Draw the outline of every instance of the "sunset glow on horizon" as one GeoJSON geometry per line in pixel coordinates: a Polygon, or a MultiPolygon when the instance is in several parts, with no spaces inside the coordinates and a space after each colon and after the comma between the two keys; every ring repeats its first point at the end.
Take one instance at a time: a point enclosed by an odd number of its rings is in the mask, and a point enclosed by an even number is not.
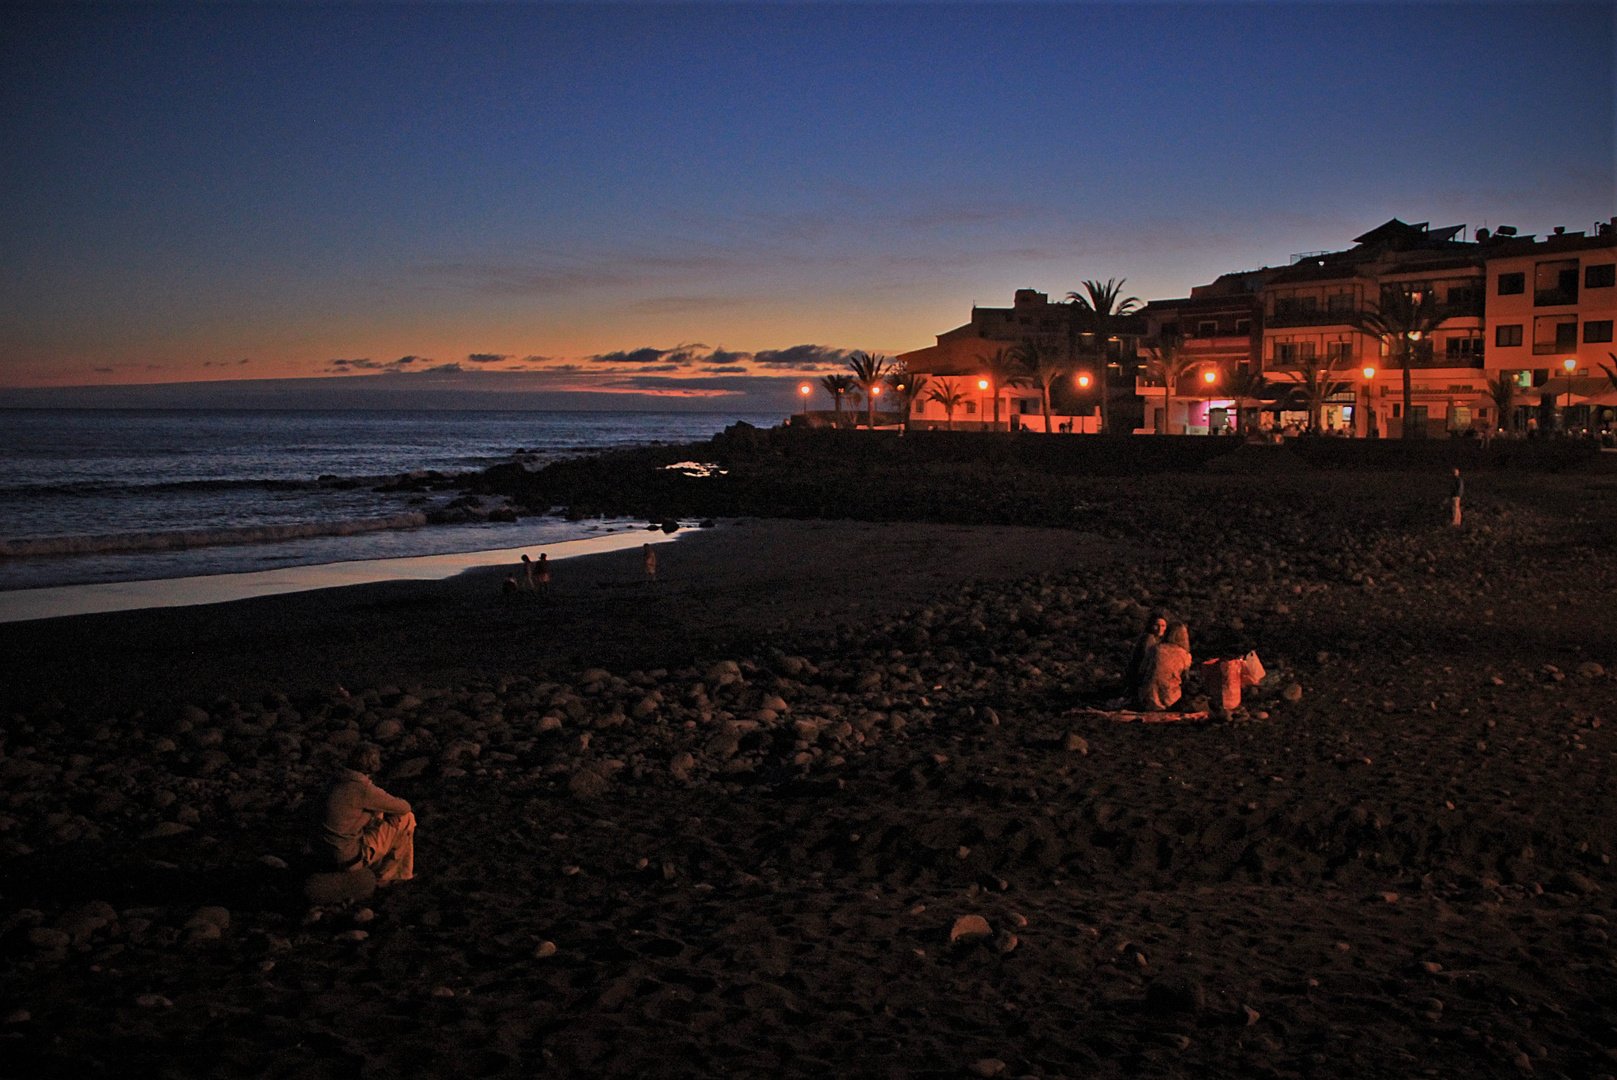
{"type": "Polygon", "coordinates": [[[631,5],[11,5],[0,16],[0,194],[9,210],[0,226],[0,389],[324,378],[512,373],[501,385],[662,398],[734,397],[754,378],[790,404],[797,380],[839,369],[852,349],[891,355],[921,347],[1024,286],[1063,296],[1083,279],[1119,277],[1143,299],[1177,296],[1225,271],[1286,263],[1292,253],[1334,247],[1385,219],[1579,229],[1613,214],[1612,4],[1570,5],[631,5]],[[1351,38],[1353,63],[1327,62],[1351,38]]]}

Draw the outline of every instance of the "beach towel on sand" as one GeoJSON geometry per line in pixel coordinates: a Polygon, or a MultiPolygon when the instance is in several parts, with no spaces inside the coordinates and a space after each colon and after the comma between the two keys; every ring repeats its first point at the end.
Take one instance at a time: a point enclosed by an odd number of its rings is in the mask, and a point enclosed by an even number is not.
{"type": "Polygon", "coordinates": [[[1207,711],[1187,712],[1150,711],[1123,709],[1083,708],[1069,711],[1066,715],[1109,719],[1118,722],[1160,723],[1186,721],[1204,721],[1209,719],[1210,715],[1207,711]]]}

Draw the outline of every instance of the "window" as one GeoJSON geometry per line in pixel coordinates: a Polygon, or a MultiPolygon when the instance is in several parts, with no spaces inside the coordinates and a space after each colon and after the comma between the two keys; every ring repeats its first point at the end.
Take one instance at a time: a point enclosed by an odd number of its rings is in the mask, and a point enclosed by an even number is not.
{"type": "Polygon", "coordinates": [[[1500,325],[1496,327],[1495,342],[1496,347],[1520,347],[1523,343],[1523,327],[1520,323],[1510,325],[1500,325]]]}
{"type": "Polygon", "coordinates": [[[1534,306],[1553,306],[1573,304],[1577,302],[1578,290],[1578,262],[1574,259],[1538,263],[1535,268],[1535,283],[1534,306]]]}
{"type": "Polygon", "coordinates": [[[1277,298],[1275,302],[1275,312],[1277,316],[1296,315],[1311,313],[1318,311],[1318,298],[1314,296],[1289,296],[1277,298]]]}
{"type": "Polygon", "coordinates": [[[975,401],[964,401],[965,413],[969,415],[975,414],[977,410],[977,406],[975,401]]]}
{"type": "Polygon", "coordinates": [[[1584,335],[1583,339],[1585,343],[1605,343],[1613,341],[1613,320],[1600,320],[1598,321],[1585,321],[1584,326],[1584,335]]]}
{"type": "Polygon", "coordinates": [[[1481,354],[1481,343],[1479,339],[1469,338],[1449,337],[1446,343],[1446,359],[1454,361],[1469,362],[1481,354]]]}
{"type": "Polygon", "coordinates": [[[1239,335],[1250,335],[1251,331],[1251,320],[1247,319],[1237,320],[1235,327],[1235,332],[1239,335]]]}
{"type": "Polygon", "coordinates": [[[1586,266],[1584,274],[1584,287],[1588,289],[1613,287],[1617,285],[1617,263],[1605,263],[1586,266]]]}
{"type": "Polygon", "coordinates": [[[1475,285],[1469,283],[1461,285],[1454,285],[1448,289],[1446,301],[1449,305],[1461,306],[1472,305],[1480,300],[1480,291],[1475,285]]]}
{"type": "Polygon", "coordinates": [[[1577,316],[1544,316],[1535,318],[1533,348],[1536,355],[1576,352],[1577,338],[1577,316]]]}
{"type": "Polygon", "coordinates": [[[1180,329],[1178,322],[1165,322],[1161,325],[1160,332],[1160,336],[1164,338],[1175,337],[1179,337],[1180,329]]]}
{"type": "Polygon", "coordinates": [[[1197,336],[1199,337],[1206,338],[1215,336],[1217,332],[1217,323],[1214,321],[1203,321],[1198,323],[1197,336]]]}
{"type": "Polygon", "coordinates": [[[1353,347],[1351,341],[1326,342],[1326,355],[1328,364],[1333,367],[1351,364],[1353,357],[1353,347]]]}
{"type": "Polygon", "coordinates": [[[1327,310],[1332,313],[1351,313],[1354,309],[1354,297],[1352,293],[1340,293],[1329,296],[1327,303],[1327,310]]]}
{"type": "Polygon", "coordinates": [[[1514,272],[1512,273],[1501,273],[1498,278],[1498,284],[1497,289],[1498,295],[1516,295],[1525,293],[1525,272],[1514,272]]]}

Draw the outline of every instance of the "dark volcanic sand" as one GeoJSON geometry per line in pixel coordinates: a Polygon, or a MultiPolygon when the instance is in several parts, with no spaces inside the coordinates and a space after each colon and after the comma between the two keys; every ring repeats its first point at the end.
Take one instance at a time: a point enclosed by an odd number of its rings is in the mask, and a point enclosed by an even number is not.
{"type": "Polygon", "coordinates": [[[192,610],[122,614],[1,627],[8,712],[0,774],[0,1061],[10,1075],[339,1076],[857,1075],[1002,1076],[1599,1076],[1617,1073],[1617,974],[1611,950],[1613,818],[1614,486],[1605,474],[1474,476],[1466,529],[1443,527],[1442,475],[1306,473],[1094,480],[1096,534],[1013,528],[764,522],[730,523],[658,551],[665,581],[644,589],[634,553],[559,566],[552,603],[504,603],[487,574],[436,585],[390,585],[192,610]],[[311,922],[299,895],[306,802],[343,748],[363,734],[416,776],[382,782],[417,805],[419,880],[376,895],[370,922],[334,909],[311,922]],[[1196,656],[1256,647],[1273,675],[1232,722],[1144,726],[1067,715],[1114,692],[1129,636],[1156,606],[1191,622],[1196,656]],[[950,946],[949,927],[967,913],[987,918],[991,938],[950,946]],[[220,934],[186,928],[206,905],[229,910],[220,934]]]}

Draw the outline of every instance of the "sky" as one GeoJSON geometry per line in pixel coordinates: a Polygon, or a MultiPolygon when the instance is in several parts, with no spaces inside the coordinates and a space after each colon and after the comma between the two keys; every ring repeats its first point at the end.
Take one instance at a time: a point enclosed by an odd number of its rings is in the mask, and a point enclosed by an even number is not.
{"type": "Polygon", "coordinates": [[[1120,277],[1142,299],[1178,296],[1223,272],[1287,262],[1291,253],[1339,248],[1384,220],[1582,230],[1617,213],[1614,119],[1617,4],[1128,3],[822,4],[273,3],[0,6],[0,388],[92,387],[103,404],[131,385],[345,378],[356,386],[499,387],[594,400],[676,398],[730,408],[752,388],[782,401],[799,379],[837,367],[848,350],[902,353],[1030,286],[1060,298],[1087,278],[1120,277]]]}

